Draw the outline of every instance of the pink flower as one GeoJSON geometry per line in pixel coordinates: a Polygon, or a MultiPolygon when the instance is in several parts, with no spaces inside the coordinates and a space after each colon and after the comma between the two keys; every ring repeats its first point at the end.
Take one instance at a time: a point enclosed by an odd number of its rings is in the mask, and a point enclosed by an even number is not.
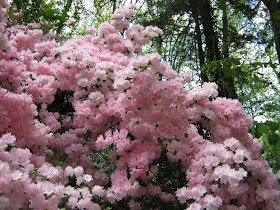
{"type": "Polygon", "coordinates": [[[84,176],[83,174],[83,179],[84,181],[89,182],[93,179],[91,175],[87,174],[85,174],[84,176]]]}
{"type": "Polygon", "coordinates": [[[183,187],[179,189],[176,191],[176,196],[177,196],[179,201],[181,202],[179,203],[185,203],[187,199],[187,193],[188,191],[186,187],[183,187]]]}
{"type": "Polygon", "coordinates": [[[205,109],[203,112],[205,116],[206,117],[210,120],[215,120],[215,116],[216,117],[214,112],[213,111],[209,109],[205,109]]]}
{"type": "Polygon", "coordinates": [[[241,149],[237,149],[235,154],[233,158],[236,163],[242,163],[244,161],[244,157],[245,158],[249,159],[249,155],[250,156],[248,152],[245,150],[241,149]]]}
{"type": "Polygon", "coordinates": [[[78,199],[74,197],[70,197],[68,200],[68,203],[67,204],[71,207],[72,207],[73,210],[78,204],[76,203],[78,203],[78,199]]]}
{"type": "Polygon", "coordinates": [[[91,101],[94,106],[95,106],[99,105],[105,101],[104,96],[101,92],[97,91],[93,92],[91,92],[88,97],[90,101],[91,101]]]}
{"type": "Polygon", "coordinates": [[[186,82],[190,83],[191,81],[191,76],[187,73],[185,73],[183,77],[186,82]]]}
{"type": "Polygon", "coordinates": [[[222,204],[222,199],[218,196],[215,197],[209,194],[205,196],[204,199],[205,204],[207,209],[212,210],[218,210],[219,208],[222,204]]]}
{"type": "Polygon", "coordinates": [[[59,170],[54,167],[50,164],[48,163],[44,163],[38,170],[41,175],[46,177],[50,179],[54,177],[58,177],[59,175],[59,170]]]}
{"type": "Polygon", "coordinates": [[[113,18],[118,19],[126,18],[128,19],[132,18],[133,14],[134,16],[134,12],[133,10],[126,7],[123,7],[119,9],[116,9],[113,15],[113,18]]]}
{"type": "Polygon", "coordinates": [[[237,186],[239,181],[240,181],[245,177],[247,176],[247,172],[242,168],[237,169],[239,170],[231,169],[230,166],[228,164],[224,164],[221,166],[216,167],[213,173],[212,178],[217,181],[218,179],[220,182],[220,183],[224,184],[228,182],[230,185],[237,186]]]}
{"type": "Polygon", "coordinates": [[[10,204],[10,199],[6,197],[5,198],[2,194],[0,197],[0,209],[4,209],[9,208],[10,204]]]}
{"type": "Polygon", "coordinates": [[[76,22],[76,19],[75,18],[71,18],[66,21],[66,25],[70,25],[76,22]]]}
{"type": "Polygon", "coordinates": [[[181,203],[185,203],[187,201],[185,200],[192,199],[199,200],[207,191],[207,189],[202,185],[197,185],[197,186],[190,188],[191,187],[186,188],[186,187],[181,188],[176,191],[176,195],[181,203]]]}
{"type": "Polygon", "coordinates": [[[73,176],[74,174],[74,170],[71,166],[67,166],[65,169],[65,172],[67,176],[73,176]]]}
{"type": "Polygon", "coordinates": [[[37,185],[40,190],[43,194],[50,195],[53,193],[54,193],[55,187],[54,189],[54,184],[51,183],[47,181],[43,182],[39,182],[37,185]]]}
{"type": "Polygon", "coordinates": [[[128,204],[130,208],[130,209],[134,210],[138,210],[142,209],[140,203],[133,201],[135,200],[130,200],[128,204]]]}
{"type": "Polygon", "coordinates": [[[88,31],[91,35],[92,34],[96,32],[98,31],[96,29],[92,27],[88,27],[88,31]]]}
{"type": "Polygon", "coordinates": [[[187,209],[188,210],[198,210],[202,209],[202,208],[201,204],[194,202],[196,203],[192,203],[187,209]]]}
{"type": "Polygon", "coordinates": [[[103,197],[105,195],[105,191],[102,186],[96,185],[92,188],[92,195],[96,195],[100,197],[103,197]]]}
{"type": "Polygon", "coordinates": [[[84,169],[80,166],[76,166],[78,167],[74,168],[74,173],[76,177],[82,176],[84,172],[84,169]]]}
{"type": "Polygon", "coordinates": [[[3,149],[5,149],[8,145],[12,145],[14,144],[16,140],[15,136],[11,135],[9,132],[8,134],[4,134],[0,139],[0,150],[3,149]]]}
{"type": "Polygon", "coordinates": [[[8,163],[4,162],[1,162],[0,160],[0,176],[4,176],[2,177],[9,175],[10,173],[10,168],[8,163]]]}
{"type": "Polygon", "coordinates": [[[232,150],[236,150],[236,149],[241,147],[241,144],[237,139],[233,138],[228,138],[230,139],[226,139],[224,142],[224,146],[225,145],[232,149],[232,150]]]}

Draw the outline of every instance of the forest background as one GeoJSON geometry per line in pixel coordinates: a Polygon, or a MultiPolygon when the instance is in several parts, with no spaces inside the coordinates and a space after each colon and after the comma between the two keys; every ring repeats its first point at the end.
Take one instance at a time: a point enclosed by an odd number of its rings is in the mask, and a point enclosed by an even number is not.
{"type": "Polygon", "coordinates": [[[11,0],[8,15],[10,25],[17,24],[39,23],[42,30],[46,33],[54,32],[58,40],[63,41],[75,36],[89,33],[89,27],[96,28],[101,22],[109,21],[114,10],[120,7],[135,5],[137,14],[133,20],[134,25],[138,23],[145,26],[152,25],[161,28],[164,32],[163,36],[157,38],[146,48],[144,53],[157,52],[161,55],[163,60],[167,60],[180,75],[187,73],[191,75],[194,81],[187,85],[189,90],[199,86],[204,82],[214,82],[218,84],[219,96],[236,99],[240,101],[249,115],[253,118],[254,124],[251,130],[252,135],[260,140],[263,144],[262,157],[268,161],[273,172],[280,175],[280,69],[280,0],[183,0],[64,0],[11,0]],[[72,24],[66,21],[72,19],[72,24]]]}

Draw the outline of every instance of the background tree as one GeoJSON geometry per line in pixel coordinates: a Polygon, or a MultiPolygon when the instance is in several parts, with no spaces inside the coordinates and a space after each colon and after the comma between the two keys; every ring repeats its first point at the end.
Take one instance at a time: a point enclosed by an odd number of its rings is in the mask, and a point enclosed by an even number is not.
{"type": "Polygon", "coordinates": [[[28,23],[43,23],[47,21],[53,24],[52,31],[56,31],[59,34],[61,34],[66,24],[66,22],[70,17],[75,18],[78,22],[80,18],[82,5],[80,1],[76,0],[66,0],[68,1],[52,0],[48,1],[44,0],[30,0],[26,1],[16,0],[12,0],[10,10],[10,17],[16,18],[16,23],[24,25],[28,23]]]}
{"type": "MultiPolygon", "coordinates": [[[[269,12],[270,18],[270,24],[271,24],[274,35],[274,39],[279,62],[280,64],[280,2],[276,0],[263,0],[262,2],[265,4],[269,12]]],[[[280,78],[279,74],[278,77],[280,78]]]]}

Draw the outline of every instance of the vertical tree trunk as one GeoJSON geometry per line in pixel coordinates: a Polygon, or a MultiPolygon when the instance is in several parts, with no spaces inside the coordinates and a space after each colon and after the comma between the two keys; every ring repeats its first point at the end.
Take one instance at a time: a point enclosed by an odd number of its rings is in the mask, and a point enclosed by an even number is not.
{"type": "Polygon", "coordinates": [[[276,49],[278,57],[279,65],[280,63],[280,16],[280,4],[279,0],[262,0],[264,4],[265,4],[269,11],[270,15],[270,19],[272,28],[274,33],[274,37],[276,46],[276,49]]]}
{"type": "Polygon", "coordinates": [[[217,60],[221,60],[221,58],[218,43],[218,39],[217,35],[214,30],[214,24],[212,10],[209,0],[200,0],[199,4],[197,5],[200,5],[200,9],[201,21],[203,26],[205,38],[207,49],[207,58],[211,61],[217,60]]]}
{"type": "Polygon", "coordinates": [[[198,15],[198,5],[197,5],[199,2],[195,0],[191,0],[190,2],[191,12],[192,10],[192,15],[194,19],[195,23],[195,32],[196,36],[195,37],[197,44],[198,55],[199,59],[199,63],[201,72],[200,76],[203,82],[208,82],[209,80],[207,74],[207,72],[202,68],[205,63],[205,55],[203,49],[202,36],[200,28],[200,23],[198,15]]]}
{"type": "Polygon", "coordinates": [[[229,37],[228,25],[227,8],[226,1],[224,0],[220,3],[223,5],[221,5],[223,16],[222,15],[223,31],[223,56],[224,58],[228,58],[229,56],[229,44],[228,35],[229,37]]]}
{"type": "Polygon", "coordinates": [[[116,4],[117,0],[113,0],[113,13],[116,9],[116,4]]]}
{"type": "MultiPolygon", "coordinates": [[[[226,0],[222,0],[221,3],[221,7],[223,15],[222,18],[223,28],[222,30],[223,36],[222,40],[223,44],[223,51],[222,49],[224,59],[229,58],[229,46],[230,48],[229,41],[229,36],[228,23],[227,8],[227,4],[226,0]]],[[[238,98],[235,88],[234,80],[233,76],[227,73],[227,74],[224,75],[225,79],[225,80],[228,84],[228,97],[233,98],[238,98]]]]}
{"type": "MultiPolygon", "coordinates": [[[[215,27],[213,17],[212,8],[209,0],[200,0],[200,8],[201,22],[203,26],[204,30],[205,39],[207,50],[207,58],[210,62],[217,61],[217,66],[216,71],[212,72],[212,76],[211,81],[216,82],[219,92],[219,96],[224,97],[233,98],[237,98],[237,96],[234,85],[234,81],[233,76],[226,72],[224,70],[219,62],[222,58],[221,53],[219,47],[219,42],[218,37],[214,29],[215,27]]],[[[225,13],[223,17],[224,21],[224,32],[226,32],[223,37],[227,39],[228,33],[227,17],[225,13]]],[[[229,56],[228,45],[226,49],[227,49],[225,57],[229,56]]]]}

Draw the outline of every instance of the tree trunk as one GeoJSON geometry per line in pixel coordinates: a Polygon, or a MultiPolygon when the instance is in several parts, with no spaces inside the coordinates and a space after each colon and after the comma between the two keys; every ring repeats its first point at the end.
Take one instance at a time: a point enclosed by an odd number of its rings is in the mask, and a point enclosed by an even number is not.
{"type": "Polygon", "coordinates": [[[279,65],[280,63],[280,17],[279,19],[280,13],[280,2],[277,0],[262,0],[264,4],[265,4],[269,11],[270,15],[270,19],[272,28],[274,33],[274,37],[275,41],[276,49],[278,57],[279,65]]]}
{"type": "Polygon", "coordinates": [[[197,5],[199,2],[195,0],[191,0],[190,2],[191,12],[192,10],[192,15],[194,19],[195,23],[195,37],[197,44],[198,55],[199,59],[199,63],[201,72],[200,76],[203,82],[208,82],[209,80],[207,76],[207,72],[202,68],[205,63],[205,55],[203,49],[202,36],[200,28],[200,23],[198,15],[198,5],[197,5]]]}
{"type": "Polygon", "coordinates": [[[116,6],[117,0],[113,0],[113,12],[115,12],[116,8],[116,6]]]}
{"type": "Polygon", "coordinates": [[[229,58],[229,46],[228,35],[229,37],[228,25],[227,8],[226,1],[222,1],[221,3],[223,4],[221,5],[223,16],[222,15],[223,30],[223,54],[224,58],[229,58]]]}
{"type": "MultiPolygon", "coordinates": [[[[224,70],[219,62],[222,58],[219,47],[219,42],[218,37],[214,29],[215,28],[212,11],[211,5],[209,0],[201,0],[199,4],[198,4],[200,8],[201,22],[203,26],[204,30],[205,39],[207,50],[207,58],[210,62],[217,61],[217,68],[211,73],[212,75],[211,81],[215,82],[218,86],[219,96],[223,97],[232,98],[237,98],[237,96],[234,85],[234,80],[233,76],[228,73],[224,70]]],[[[227,40],[228,33],[227,17],[225,13],[224,17],[224,32],[225,32],[224,36],[227,40]]],[[[227,50],[224,57],[229,56],[228,45],[227,50]]]]}
{"type": "MultiPolygon", "coordinates": [[[[223,43],[223,51],[222,49],[223,54],[223,58],[225,59],[229,58],[229,46],[230,48],[229,41],[229,32],[228,27],[229,29],[228,23],[227,8],[227,4],[225,0],[222,0],[221,3],[221,7],[223,15],[222,18],[223,27],[222,31],[223,35],[222,41],[223,43]]],[[[235,88],[234,80],[233,76],[228,73],[224,75],[225,79],[225,80],[228,84],[228,94],[227,92],[228,97],[233,98],[238,98],[235,88]]]]}
{"type": "Polygon", "coordinates": [[[217,60],[221,60],[220,51],[219,51],[217,34],[215,33],[214,28],[214,24],[212,10],[209,0],[201,0],[198,5],[200,5],[200,9],[201,21],[203,26],[205,38],[207,49],[207,58],[211,61],[217,60]]]}

